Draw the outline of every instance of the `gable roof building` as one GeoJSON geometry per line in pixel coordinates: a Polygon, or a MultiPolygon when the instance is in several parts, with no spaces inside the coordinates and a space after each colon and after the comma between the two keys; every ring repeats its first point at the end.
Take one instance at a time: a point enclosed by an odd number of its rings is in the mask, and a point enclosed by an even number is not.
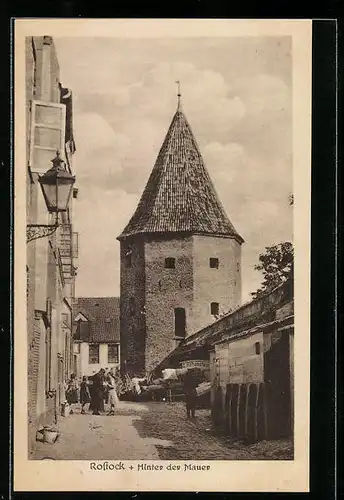
{"type": "Polygon", "coordinates": [[[77,340],[92,343],[115,343],[119,342],[120,336],[119,316],[120,312],[119,305],[119,297],[80,297],[75,300],[73,308],[74,332],[74,340],[77,340]]]}
{"type": "Polygon", "coordinates": [[[160,233],[188,233],[204,235],[215,235],[234,238],[241,244],[244,240],[237,232],[227,216],[218,197],[211,179],[205,166],[198,146],[189,124],[179,105],[173,118],[138,206],[130,221],[118,238],[119,240],[139,234],[160,233]]]}

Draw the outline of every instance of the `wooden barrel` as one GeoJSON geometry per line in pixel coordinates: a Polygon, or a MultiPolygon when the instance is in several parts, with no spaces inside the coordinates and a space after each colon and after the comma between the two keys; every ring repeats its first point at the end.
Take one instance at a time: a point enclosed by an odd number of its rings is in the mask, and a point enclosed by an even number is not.
{"type": "Polygon", "coordinates": [[[258,391],[257,384],[253,383],[248,385],[247,401],[246,424],[246,438],[248,442],[253,442],[257,440],[256,434],[257,402],[257,393],[258,391]]]}
{"type": "Polygon", "coordinates": [[[246,384],[240,384],[239,388],[238,409],[238,437],[243,438],[245,438],[245,425],[246,415],[247,393],[247,388],[246,384]]]}
{"type": "Polygon", "coordinates": [[[257,398],[257,411],[256,409],[257,414],[256,421],[257,421],[256,428],[256,440],[262,440],[267,439],[267,413],[266,402],[265,387],[264,383],[260,383],[258,387],[257,398]]]}
{"type": "Polygon", "coordinates": [[[215,393],[214,409],[213,416],[213,420],[215,425],[218,426],[222,425],[224,419],[223,418],[223,406],[222,391],[221,387],[217,387],[215,393]]]}
{"type": "Polygon", "coordinates": [[[230,435],[234,437],[238,436],[238,403],[239,389],[239,385],[237,384],[232,384],[231,395],[230,419],[230,435]]]}

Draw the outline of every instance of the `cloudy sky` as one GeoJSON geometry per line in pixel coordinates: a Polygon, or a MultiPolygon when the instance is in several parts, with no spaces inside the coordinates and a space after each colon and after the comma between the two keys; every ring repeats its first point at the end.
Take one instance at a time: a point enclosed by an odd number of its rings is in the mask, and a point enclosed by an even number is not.
{"type": "Polygon", "coordinates": [[[61,70],[61,82],[72,89],[74,98],[74,126],[77,151],[75,161],[79,198],[75,204],[75,225],[80,234],[79,265],[76,294],[80,296],[106,296],[119,295],[119,243],[116,239],[134,212],[176,108],[176,80],[180,80],[183,109],[198,142],[206,165],[230,219],[245,241],[243,248],[243,302],[260,285],[261,275],[253,268],[265,246],[292,239],[292,210],[288,203],[288,196],[292,192],[291,69],[291,37],[171,38],[162,39],[54,38],[61,70]]]}

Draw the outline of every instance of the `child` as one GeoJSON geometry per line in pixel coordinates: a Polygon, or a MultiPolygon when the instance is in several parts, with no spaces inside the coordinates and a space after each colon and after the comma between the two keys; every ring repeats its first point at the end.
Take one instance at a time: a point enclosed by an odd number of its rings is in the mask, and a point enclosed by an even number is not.
{"type": "Polygon", "coordinates": [[[66,395],[66,399],[70,406],[70,414],[74,414],[74,404],[78,403],[78,383],[77,381],[74,373],[72,373],[69,380],[67,384],[66,395]]]}
{"type": "Polygon", "coordinates": [[[84,408],[86,404],[90,402],[91,398],[88,384],[88,380],[86,376],[83,376],[82,381],[80,385],[80,396],[81,410],[81,414],[85,414],[85,412],[84,408]]]}

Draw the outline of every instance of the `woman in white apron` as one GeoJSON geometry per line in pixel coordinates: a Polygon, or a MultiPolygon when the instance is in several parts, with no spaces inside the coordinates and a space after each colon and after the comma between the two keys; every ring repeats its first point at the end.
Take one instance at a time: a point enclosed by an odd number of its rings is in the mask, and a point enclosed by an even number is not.
{"type": "Polygon", "coordinates": [[[114,415],[115,413],[115,408],[118,404],[118,398],[116,390],[116,384],[114,376],[112,371],[110,371],[107,378],[108,396],[108,401],[110,405],[110,410],[108,414],[109,415],[114,415]]]}

